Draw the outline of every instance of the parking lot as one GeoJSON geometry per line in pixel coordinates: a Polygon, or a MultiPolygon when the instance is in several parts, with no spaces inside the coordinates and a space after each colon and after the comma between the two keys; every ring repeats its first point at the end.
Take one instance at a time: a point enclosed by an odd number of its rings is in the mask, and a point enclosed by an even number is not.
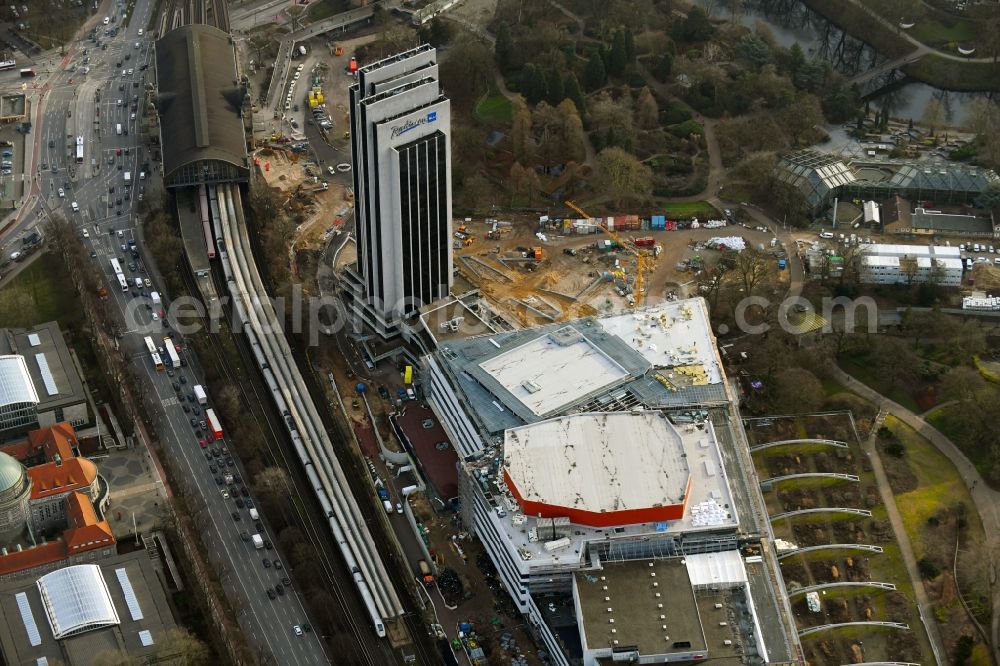
{"type": "Polygon", "coordinates": [[[15,202],[21,199],[25,185],[24,172],[24,157],[25,135],[15,130],[16,124],[10,123],[0,126],[0,151],[2,151],[2,168],[0,168],[0,209],[5,210],[13,209],[15,202]]]}

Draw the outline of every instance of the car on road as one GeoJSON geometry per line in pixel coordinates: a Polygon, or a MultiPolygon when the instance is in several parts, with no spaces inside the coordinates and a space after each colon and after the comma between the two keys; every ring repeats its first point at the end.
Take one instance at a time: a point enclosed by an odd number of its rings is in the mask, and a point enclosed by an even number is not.
{"type": "Polygon", "coordinates": [[[265,558],[262,561],[264,568],[271,568],[271,564],[270,560],[265,558]]]}
{"type": "Polygon", "coordinates": [[[275,591],[272,589],[268,588],[266,591],[269,599],[273,600],[276,598],[275,591]]]}
{"type": "Polygon", "coordinates": [[[88,238],[90,237],[89,230],[85,228],[82,230],[82,234],[84,238],[88,238]]]}
{"type": "Polygon", "coordinates": [[[152,312],[151,315],[151,317],[153,321],[157,321],[159,318],[158,314],[156,312],[152,312]]]}
{"type": "Polygon", "coordinates": [[[207,443],[204,439],[200,439],[199,441],[199,445],[202,449],[206,448],[207,444],[207,443]]]}
{"type": "Polygon", "coordinates": [[[216,477],[215,475],[215,480],[216,484],[220,486],[223,485],[223,481],[222,477],[217,475],[216,477]]]}
{"type": "Polygon", "coordinates": [[[237,522],[241,520],[241,517],[239,513],[235,511],[231,513],[231,515],[232,519],[237,522]]]}
{"type": "Polygon", "coordinates": [[[268,550],[272,550],[273,548],[273,544],[269,540],[265,540],[264,543],[266,549],[268,550]]]}
{"type": "Polygon", "coordinates": [[[58,192],[58,196],[61,198],[64,198],[65,196],[65,192],[63,188],[59,188],[57,192],[58,192]]]}
{"type": "Polygon", "coordinates": [[[79,212],[79,207],[76,201],[72,202],[71,203],[71,208],[73,212],[79,212]]]}
{"type": "Polygon", "coordinates": [[[273,565],[276,570],[281,570],[283,567],[280,561],[276,559],[273,561],[273,565]]]}
{"type": "Polygon", "coordinates": [[[303,631],[300,625],[294,625],[293,627],[293,631],[296,636],[301,636],[303,635],[303,631]]]}

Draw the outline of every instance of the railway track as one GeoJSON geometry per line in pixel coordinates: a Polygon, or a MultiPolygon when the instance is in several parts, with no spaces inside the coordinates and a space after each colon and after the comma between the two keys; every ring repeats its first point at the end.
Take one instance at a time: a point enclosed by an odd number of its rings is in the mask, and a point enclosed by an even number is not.
{"type": "MultiPolygon", "coordinates": [[[[330,558],[332,545],[323,525],[317,522],[307,493],[308,489],[295,461],[289,459],[284,448],[276,443],[286,438],[280,424],[280,416],[275,413],[266,392],[258,378],[234,368],[228,354],[223,348],[218,336],[209,334],[206,338],[208,351],[227,383],[236,389],[250,419],[262,434],[267,460],[289,471],[293,487],[288,490],[297,494],[304,502],[290,502],[300,528],[315,548],[321,568],[318,572],[337,603],[345,612],[339,615],[341,623],[330,629],[346,632],[360,640],[350,643],[356,649],[347,654],[339,654],[338,659],[343,663],[376,666],[384,662],[385,655],[377,652],[366,627],[358,622],[354,612],[347,612],[357,603],[343,582],[341,565],[330,558]]],[[[245,341],[234,332],[230,337],[233,341],[244,367],[249,368],[254,364],[254,358],[245,341]]],[[[183,271],[183,277],[189,294],[199,294],[198,288],[189,271],[183,271]]],[[[218,293],[226,293],[226,285],[217,272],[213,272],[213,281],[218,293]]]]}
{"type": "Polygon", "coordinates": [[[403,614],[402,604],[375,545],[363,515],[352,494],[319,414],[292,356],[278,319],[269,301],[253,260],[245,225],[239,223],[237,211],[241,211],[238,188],[224,185],[217,188],[221,219],[215,236],[224,240],[219,252],[238,318],[245,326],[244,331],[274,399],[284,417],[289,434],[320,502],[326,512],[329,524],[378,635],[386,636],[384,620],[403,614]]]}
{"type": "Polygon", "coordinates": [[[229,10],[225,0],[171,0],[165,8],[161,22],[161,34],[170,30],[187,25],[200,24],[211,25],[228,33],[230,29],[229,10]]]}

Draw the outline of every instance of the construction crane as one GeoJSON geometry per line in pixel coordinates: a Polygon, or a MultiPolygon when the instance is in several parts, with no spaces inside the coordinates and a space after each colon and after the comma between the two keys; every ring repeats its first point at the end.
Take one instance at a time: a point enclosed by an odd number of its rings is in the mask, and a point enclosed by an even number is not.
{"type": "MultiPolygon", "coordinates": [[[[615,242],[617,246],[631,253],[636,259],[637,263],[634,287],[633,306],[638,308],[641,303],[643,290],[645,264],[645,257],[639,249],[631,244],[627,245],[623,243],[615,232],[609,229],[603,221],[599,221],[597,226],[615,242]]],[[[564,200],[564,204],[579,214],[588,219],[599,219],[591,216],[569,200],[564,200]]]]}

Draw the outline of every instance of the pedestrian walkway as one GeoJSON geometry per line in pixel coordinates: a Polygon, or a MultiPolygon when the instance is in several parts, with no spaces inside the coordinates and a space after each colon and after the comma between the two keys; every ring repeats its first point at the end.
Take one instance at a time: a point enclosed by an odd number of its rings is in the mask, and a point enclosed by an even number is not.
{"type": "Polygon", "coordinates": [[[998,558],[1000,554],[1000,493],[987,485],[973,464],[950,439],[918,415],[879,393],[835,366],[833,370],[834,378],[853,392],[870,401],[887,413],[892,415],[927,439],[954,464],[968,489],[983,523],[984,531],[989,544],[990,562],[983,564],[988,567],[992,594],[992,624],[990,632],[994,659],[1000,663],[1000,587],[998,579],[998,558]]]}
{"type": "Polygon", "coordinates": [[[892,493],[890,484],[875,445],[876,434],[888,413],[883,409],[877,415],[868,438],[862,442],[862,447],[869,458],[887,516],[896,536],[901,555],[914,589],[915,601],[918,608],[920,620],[924,627],[937,664],[944,664],[944,651],[934,614],[934,608],[926,592],[917,564],[911,543],[892,493]]]}

